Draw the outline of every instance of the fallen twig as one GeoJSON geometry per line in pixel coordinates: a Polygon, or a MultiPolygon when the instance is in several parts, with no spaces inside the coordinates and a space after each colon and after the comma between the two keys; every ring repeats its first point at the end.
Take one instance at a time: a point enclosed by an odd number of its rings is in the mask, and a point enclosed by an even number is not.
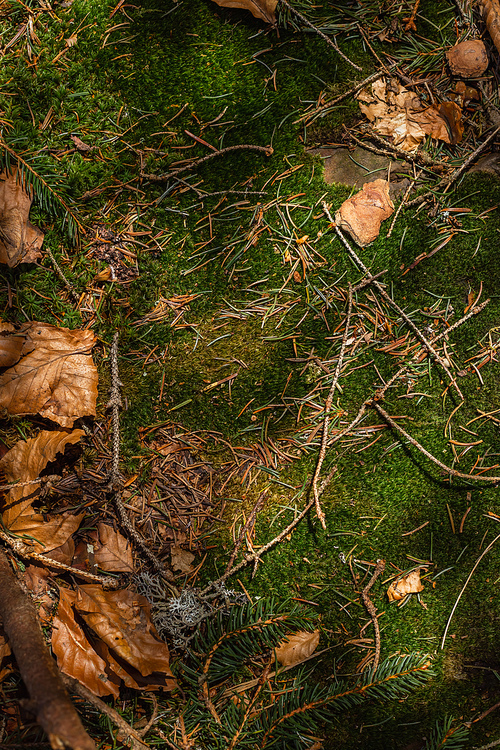
{"type": "Polygon", "coordinates": [[[315,119],[320,116],[324,116],[327,112],[326,111],[349,96],[356,93],[366,85],[377,80],[385,74],[385,71],[381,70],[369,76],[342,94],[335,98],[311,111],[307,112],[295,121],[293,124],[299,123],[305,120],[310,120],[314,118],[309,124],[315,119]]]}
{"type": "Polygon", "coordinates": [[[25,703],[27,708],[36,716],[37,721],[47,734],[52,747],[57,750],[67,746],[73,750],[96,750],[95,743],[87,733],[65,689],[60,673],[45,644],[36,611],[31,600],[14,574],[5,554],[0,549],[0,616],[11,647],[14,653],[21,675],[30,697],[25,703]]]}
{"type": "Polygon", "coordinates": [[[251,150],[263,153],[267,156],[271,156],[275,151],[271,146],[265,147],[255,145],[239,144],[241,145],[230,146],[209,154],[194,161],[186,165],[182,166],[167,173],[160,175],[149,174],[141,172],[141,177],[155,183],[161,183],[177,175],[182,172],[192,169],[199,166],[207,161],[219,156],[232,152],[240,150],[251,150]]]}
{"type": "Polygon", "coordinates": [[[500,483],[500,477],[493,477],[481,475],[473,475],[458,471],[446,465],[434,456],[428,451],[391,418],[389,414],[378,404],[374,399],[371,404],[387,422],[390,426],[396,430],[407,439],[409,443],[415,447],[435,464],[451,476],[470,481],[480,481],[492,483],[500,483]]]}
{"type": "Polygon", "coordinates": [[[450,624],[455,611],[462,596],[471,578],[477,567],[483,558],[493,546],[500,537],[499,533],[493,540],[485,549],[479,557],[474,565],[461,590],[456,600],[449,617],[446,625],[441,643],[441,649],[445,648],[444,647],[445,641],[450,624]]]}
{"type": "Polygon", "coordinates": [[[377,610],[369,597],[369,593],[377,578],[382,574],[385,569],[385,560],[379,559],[377,562],[372,576],[368,583],[362,591],[361,596],[366,609],[372,620],[374,628],[375,638],[375,652],[372,667],[372,674],[375,672],[379,664],[380,659],[381,645],[380,630],[377,615],[377,610]]]}
{"type": "Polygon", "coordinates": [[[331,386],[325,403],[324,416],[322,431],[322,436],[319,454],[311,485],[317,515],[323,528],[326,529],[325,516],[321,507],[317,484],[326,452],[328,443],[328,433],[330,418],[330,413],[334,394],[338,381],[342,367],[350,325],[352,309],[352,288],[349,284],[348,305],[345,327],[338,359],[331,386]]]}
{"type": "Polygon", "coordinates": [[[297,17],[306,25],[314,30],[329,46],[333,47],[338,54],[349,64],[358,71],[362,71],[362,68],[350,60],[340,49],[336,43],[327,36],[298,11],[285,0],[280,0],[280,4],[285,7],[297,17]]]}
{"type": "Polygon", "coordinates": [[[110,398],[107,406],[112,412],[112,465],[108,483],[108,488],[112,494],[119,520],[121,525],[135,544],[154,567],[163,577],[168,587],[175,596],[179,595],[177,588],[171,584],[175,579],[174,574],[169,570],[165,566],[146,544],[141,535],[137,532],[128,516],[121,497],[121,488],[123,484],[123,479],[119,471],[120,435],[119,410],[121,406],[120,385],[118,363],[118,345],[119,335],[116,331],[110,352],[111,374],[110,398]]]}
{"type": "MultiPolygon", "coordinates": [[[[423,344],[429,353],[444,370],[458,394],[463,401],[463,396],[457,383],[446,364],[431,343],[393,299],[389,295],[381,284],[377,281],[373,280],[373,285],[381,295],[398,313],[423,344]]],[[[347,241],[340,229],[335,223],[325,202],[323,202],[323,207],[324,211],[339,237],[353,259],[361,270],[370,277],[371,273],[347,241]]]]}
{"type": "Polygon", "coordinates": [[[62,677],[64,684],[68,690],[78,695],[97,709],[102,714],[110,718],[113,723],[118,727],[118,739],[125,744],[135,750],[145,750],[149,746],[142,741],[141,735],[128,724],[117,711],[103,701],[77,680],[63,673],[62,677]]]}

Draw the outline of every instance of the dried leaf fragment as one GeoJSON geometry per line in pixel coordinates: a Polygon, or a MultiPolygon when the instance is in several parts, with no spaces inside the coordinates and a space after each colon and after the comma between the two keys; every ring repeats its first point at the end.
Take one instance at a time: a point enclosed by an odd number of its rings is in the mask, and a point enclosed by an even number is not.
{"type": "Polygon", "coordinates": [[[171,548],[171,553],[172,567],[174,570],[178,570],[183,573],[189,573],[193,571],[192,563],[196,556],[190,552],[183,549],[179,546],[173,545],[171,548]]]}
{"type": "Polygon", "coordinates": [[[481,40],[475,39],[470,39],[459,43],[447,51],[446,55],[451,72],[455,75],[465,78],[474,78],[482,75],[486,70],[488,66],[488,58],[485,45],[481,40]]]}
{"type": "Polygon", "coordinates": [[[76,419],[83,416],[95,415],[98,376],[96,368],[92,360],[91,351],[95,341],[95,334],[89,330],[69,330],[44,323],[33,322],[24,324],[18,331],[5,330],[5,326],[0,323],[0,333],[4,361],[12,360],[13,364],[0,375],[0,408],[5,408],[10,415],[29,415],[38,414],[56,422],[63,427],[71,427],[76,419]],[[18,342],[23,339],[22,350],[18,342]]]}
{"type": "Polygon", "coordinates": [[[378,179],[372,182],[365,183],[362,190],[344,202],[336,213],[335,220],[339,227],[346,230],[362,248],[377,239],[382,221],[390,216],[395,209],[389,194],[390,183],[386,180],[378,179]]]}
{"type": "Polygon", "coordinates": [[[10,267],[14,267],[23,262],[28,263],[32,262],[41,256],[41,251],[44,235],[41,231],[30,223],[28,219],[32,198],[24,188],[21,180],[18,176],[18,170],[0,172],[0,263],[6,264],[10,267]]]}
{"type": "Polygon", "coordinates": [[[277,5],[277,0],[212,0],[222,7],[236,8],[249,10],[253,16],[271,24],[276,24],[275,10],[277,5]]]}
{"type": "Polygon", "coordinates": [[[311,656],[319,644],[320,634],[319,629],[312,632],[304,631],[300,631],[290,636],[283,640],[280,645],[275,648],[275,654],[279,663],[284,666],[291,666],[300,663],[311,656]]]}
{"type": "Polygon", "coordinates": [[[76,679],[90,690],[97,696],[112,695],[117,699],[119,694],[119,679],[111,682],[107,673],[107,663],[94,650],[80,624],[76,622],[72,606],[76,599],[76,594],[66,589],[60,589],[60,598],[57,613],[53,621],[52,638],[52,649],[57,659],[58,666],[61,671],[76,679]]]}
{"type": "Polygon", "coordinates": [[[140,672],[145,677],[155,672],[163,676],[163,687],[173,689],[176,684],[169,666],[169,650],[167,644],[160,640],[151,621],[149,603],[144,597],[129,590],[105,591],[99,585],[83,585],[78,587],[75,608],[89,626],[115,654],[140,672]]]}
{"type": "Polygon", "coordinates": [[[395,146],[407,152],[414,152],[427,135],[450,144],[458,143],[461,139],[463,131],[461,120],[461,111],[457,104],[452,102],[444,102],[437,107],[426,107],[420,100],[417,94],[406,89],[396,81],[381,78],[373,83],[370,90],[364,88],[357,96],[361,110],[373,124],[375,130],[379,133],[390,137],[395,146]]]}
{"type": "Polygon", "coordinates": [[[7,483],[19,482],[21,486],[11,488],[6,494],[1,505],[2,513],[2,521],[5,528],[19,535],[28,535],[34,539],[34,552],[47,552],[63,545],[79,526],[85,513],[74,515],[67,513],[56,515],[45,521],[42,515],[34,510],[32,504],[39,491],[40,483],[23,484],[37,479],[40,473],[57,454],[64,451],[66,446],[79,442],[84,434],[84,430],[75,430],[70,433],[55,431],[42,431],[34,438],[24,441],[19,441],[0,461],[0,470],[4,472],[7,483]]]}
{"type": "Polygon", "coordinates": [[[390,602],[399,601],[403,599],[408,595],[414,593],[418,593],[424,590],[424,587],[420,579],[420,568],[419,568],[402,577],[397,579],[391,583],[387,592],[388,597],[390,602]]]}
{"type": "Polygon", "coordinates": [[[127,539],[111,526],[100,522],[98,528],[100,545],[96,547],[94,557],[96,564],[103,570],[110,572],[133,572],[133,560],[131,546],[127,539]]]}

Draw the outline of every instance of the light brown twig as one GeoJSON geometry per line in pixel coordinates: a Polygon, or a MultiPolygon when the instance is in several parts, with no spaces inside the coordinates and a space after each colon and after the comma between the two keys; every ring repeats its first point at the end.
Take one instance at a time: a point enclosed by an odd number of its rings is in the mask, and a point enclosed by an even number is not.
{"type": "Polygon", "coordinates": [[[368,583],[362,591],[361,596],[366,609],[372,620],[374,628],[375,640],[375,653],[372,668],[372,675],[376,670],[380,662],[381,645],[380,630],[377,615],[377,610],[369,597],[369,593],[377,578],[382,574],[385,569],[385,560],[378,559],[372,576],[368,583]]]}

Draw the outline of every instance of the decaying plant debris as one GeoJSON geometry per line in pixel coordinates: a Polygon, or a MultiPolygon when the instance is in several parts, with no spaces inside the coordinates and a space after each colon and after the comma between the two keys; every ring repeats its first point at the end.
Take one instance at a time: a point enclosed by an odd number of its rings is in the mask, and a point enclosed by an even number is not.
{"type": "MultiPolygon", "coordinates": [[[[180,3],[166,10],[93,2],[90,25],[77,3],[6,8],[5,89],[14,104],[19,96],[18,64],[29,67],[29,119],[8,104],[1,122],[0,260],[6,267],[0,338],[1,474],[0,589],[17,601],[2,612],[6,638],[0,630],[0,680],[8,702],[4,741],[40,738],[17,704],[19,673],[31,695],[31,708],[53,747],[89,748],[109,742],[95,725],[83,730],[62,683],[116,725],[120,742],[142,750],[159,742],[179,750],[202,747],[292,747],[323,748],[324,721],[359,706],[362,732],[349,720],[337,747],[359,747],[379,718],[376,698],[407,720],[405,701],[442,667],[439,654],[428,657],[438,633],[445,653],[457,648],[462,596],[500,539],[484,540],[498,516],[486,506],[498,482],[498,408],[493,394],[499,344],[493,262],[485,276],[482,252],[491,253],[495,206],[459,184],[480,155],[499,146],[497,2],[485,2],[437,15],[424,1],[328,8],[273,0],[214,0],[218,5],[194,3],[189,19],[180,3]],[[319,162],[302,155],[303,144],[362,149],[385,159],[382,176],[374,178],[367,167],[363,188],[350,196],[345,175],[324,186],[319,162]],[[148,100],[147,80],[168,57],[170,94],[148,100]],[[42,79],[56,74],[60,78],[47,95],[48,108],[36,89],[42,79]],[[171,65],[169,56],[188,49],[197,64],[171,65]],[[402,193],[391,199],[391,180],[404,162],[402,193]],[[90,93],[105,69],[110,97],[90,93]],[[470,572],[458,596],[447,573],[470,572]],[[74,71],[89,55],[93,62],[84,84],[74,71]],[[319,681],[307,674],[320,659],[328,665],[319,681]],[[253,111],[246,86],[249,79],[260,91],[253,111]],[[425,489],[407,498],[415,472],[425,489]],[[29,224],[29,211],[50,240],[29,224]],[[29,648],[41,655],[34,671],[29,648]],[[57,711],[46,717],[47,698],[57,711]]],[[[496,703],[482,711],[465,702],[412,737],[425,750],[476,741],[496,703]]]]}

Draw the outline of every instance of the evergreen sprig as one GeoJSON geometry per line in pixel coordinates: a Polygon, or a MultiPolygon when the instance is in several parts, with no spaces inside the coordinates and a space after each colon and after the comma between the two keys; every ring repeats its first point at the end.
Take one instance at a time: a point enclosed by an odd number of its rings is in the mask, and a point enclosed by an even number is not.
{"type": "Polygon", "coordinates": [[[440,721],[438,721],[423,749],[424,750],[459,750],[466,746],[470,738],[470,733],[468,728],[462,724],[453,727],[453,718],[449,716],[440,721]]]}
{"type": "Polygon", "coordinates": [[[0,171],[12,172],[17,168],[17,177],[24,189],[40,207],[44,211],[53,217],[61,219],[65,230],[69,238],[73,243],[77,241],[79,233],[83,228],[75,213],[69,204],[70,199],[66,196],[67,188],[61,176],[52,171],[51,167],[40,155],[26,154],[20,155],[0,137],[0,171]]]}

